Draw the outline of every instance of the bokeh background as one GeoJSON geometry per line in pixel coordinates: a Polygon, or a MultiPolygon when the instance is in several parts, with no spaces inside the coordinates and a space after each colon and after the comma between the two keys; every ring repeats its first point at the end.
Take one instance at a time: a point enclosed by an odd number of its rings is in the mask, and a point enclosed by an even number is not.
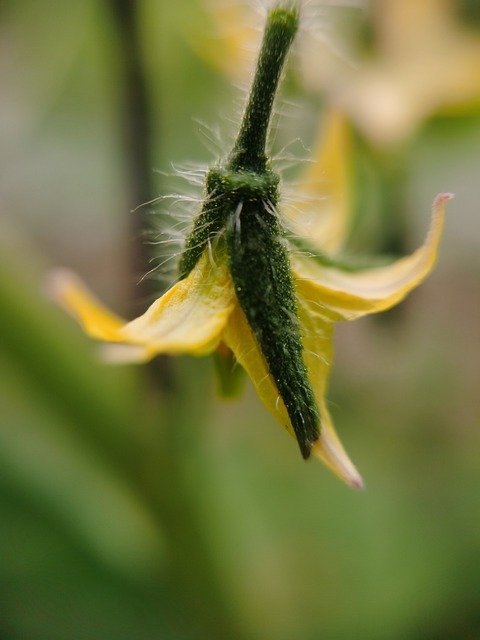
{"type": "MultiPolygon", "coordinates": [[[[359,252],[410,250],[422,241],[433,197],[440,191],[453,191],[439,262],[431,277],[397,311],[339,327],[329,401],[339,432],[367,482],[364,493],[348,489],[315,462],[303,463],[293,442],[268,415],[248,385],[238,402],[219,400],[210,359],[158,359],[151,367],[111,367],[98,362],[96,346],[45,296],[44,283],[49,270],[59,265],[74,268],[113,309],[130,316],[141,311],[169,279],[149,278],[137,285],[150,249],[161,256],[160,247],[146,245],[141,228],[172,226],[163,200],[132,212],[136,205],[180,189],[175,168],[213,162],[212,144],[218,129],[226,152],[240,112],[248,57],[239,31],[242,21],[212,13],[212,2],[143,0],[4,0],[0,5],[0,605],[0,640],[198,640],[202,639],[299,640],[474,640],[480,637],[480,403],[478,382],[480,349],[479,236],[480,99],[474,92],[452,106],[439,97],[403,136],[380,138],[354,121],[356,225],[350,247],[359,252]]],[[[284,82],[273,152],[293,140],[292,155],[305,157],[333,91],[327,79],[305,64],[298,44],[284,82]]],[[[320,5],[308,27],[320,29],[319,44],[352,69],[349,58],[361,52],[360,68],[382,57],[379,4],[354,2],[350,7],[320,5]]],[[[464,41],[480,43],[480,21],[476,3],[441,1],[430,16],[452,9],[446,21],[464,41]]],[[[228,6],[260,29],[262,8],[237,2],[228,6]]],[[[420,17],[413,12],[396,38],[407,41],[420,17]]],[[[449,72],[433,60],[432,79],[449,72]]],[[[390,0],[382,5],[394,11],[403,3],[390,0]]],[[[294,178],[299,163],[293,162],[286,175],[294,178]]],[[[429,55],[428,37],[417,58],[429,55]]],[[[480,68],[472,45],[472,68],[480,68]]]]}

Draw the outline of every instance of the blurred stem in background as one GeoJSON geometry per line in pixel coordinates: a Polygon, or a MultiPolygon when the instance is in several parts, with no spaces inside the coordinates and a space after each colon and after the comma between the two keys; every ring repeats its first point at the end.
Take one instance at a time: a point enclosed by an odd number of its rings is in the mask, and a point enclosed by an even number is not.
{"type": "MultiPolygon", "coordinates": [[[[142,4],[135,0],[109,0],[115,24],[119,34],[117,51],[120,63],[123,103],[119,105],[123,130],[127,179],[129,184],[129,208],[133,209],[152,199],[154,194],[152,163],[153,153],[152,147],[151,114],[149,109],[147,85],[140,43],[139,11],[142,4]]],[[[148,227],[146,215],[147,209],[140,207],[130,216],[131,250],[131,271],[136,285],[131,293],[133,298],[142,303],[152,293],[149,278],[139,279],[150,270],[148,246],[145,242],[145,232],[148,227]]]]}
{"type": "MultiPolygon", "coordinates": [[[[214,552],[197,503],[195,476],[203,477],[208,464],[205,449],[200,442],[209,413],[206,398],[212,395],[208,388],[208,377],[202,375],[203,382],[195,376],[196,368],[186,366],[174,367],[172,359],[164,356],[156,359],[147,368],[147,375],[150,383],[144,393],[161,394],[161,402],[154,404],[162,416],[163,429],[154,423],[150,432],[152,436],[146,454],[148,459],[145,489],[153,492],[167,549],[167,567],[161,582],[165,585],[166,601],[162,604],[168,612],[169,603],[184,603],[182,624],[195,629],[195,637],[216,638],[241,638],[227,595],[221,584],[214,566],[214,552]]],[[[132,241],[131,267],[134,280],[137,284],[132,293],[137,302],[143,302],[152,295],[152,281],[147,278],[138,279],[150,270],[150,257],[145,236],[150,224],[147,217],[150,210],[138,206],[149,201],[156,196],[152,178],[153,150],[152,115],[148,100],[147,75],[144,68],[141,47],[140,12],[143,5],[136,0],[109,0],[119,35],[118,55],[121,62],[123,92],[122,117],[124,133],[124,143],[131,209],[139,207],[131,216],[129,225],[132,241]]]]}

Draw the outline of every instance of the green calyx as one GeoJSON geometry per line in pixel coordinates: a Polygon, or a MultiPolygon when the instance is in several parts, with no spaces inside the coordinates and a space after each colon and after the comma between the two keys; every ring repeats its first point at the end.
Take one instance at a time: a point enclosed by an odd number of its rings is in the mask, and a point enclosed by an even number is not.
{"type": "Polygon", "coordinates": [[[179,267],[182,277],[186,277],[194,267],[204,250],[208,242],[212,241],[224,232],[231,213],[236,211],[240,203],[247,203],[254,208],[259,211],[264,207],[264,203],[277,203],[279,176],[269,169],[262,173],[242,172],[236,172],[220,167],[214,167],[208,172],[206,180],[206,197],[200,215],[195,219],[193,229],[187,238],[184,252],[181,258],[179,267]]]}
{"type": "Polygon", "coordinates": [[[180,273],[183,278],[192,270],[208,244],[221,236],[225,244],[237,298],[254,334],[279,393],[285,405],[303,457],[308,458],[313,444],[319,437],[319,413],[303,357],[303,347],[285,233],[277,213],[279,176],[271,170],[265,148],[274,100],[286,57],[298,27],[298,8],[276,7],[269,14],[253,83],[238,136],[231,153],[223,166],[214,167],[208,172],[205,186],[206,196],[202,210],[195,220],[180,263],[180,273]]]}
{"type": "Polygon", "coordinates": [[[279,175],[267,169],[261,173],[251,172],[237,172],[219,167],[211,169],[207,175],[206,184],[207,191],[212,199],[222,200],[222,204],[227,205],[234,202],[255,202],[259,203],[267,201],[273,202],[278,200],[278,193],[279,175]]]}

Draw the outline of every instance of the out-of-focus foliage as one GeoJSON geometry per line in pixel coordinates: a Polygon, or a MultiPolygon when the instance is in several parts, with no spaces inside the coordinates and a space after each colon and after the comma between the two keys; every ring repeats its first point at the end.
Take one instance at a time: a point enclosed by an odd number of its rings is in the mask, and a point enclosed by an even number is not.
{"type": "MultiPolygon", "coordinates": [[[[43,296],[42,283],[48,268],[62,264],[76,269],[119,313],[128,309],[134,276],[129,274],[131,186],[124,126],[124,71],[117,3],[8,0],[0,7],[0,210],[0,637],[10,640],[175,639],[223,638],[364,640],[472,640],[480,635],[479,603],[480,403],[477,395],[480,336],[478,183],[480,119],[476,110],[423,120],[407,146],[380,152],[358,136],[356,155],[356,230],[351,250],[417,244],[428,221],[413,215],[426,210],[437,191],[454,191],[437,270],[396,317],[341,327],[336,340],[337,366],[331,385],[332,413],[368,484],[364,494],[348,490],[315,464],[305,464],[250,391],[242,402],[222,404],[215,395],[212,362],[186,359],[174,364],[161,362],[153,373],[134,368],[115,369],[98,363],[95,348],[43,296]]],[[[147,0],[135,3],[151,118],[151,179],[159,195],[179,189],[164,173],[184,162],[212,162],[194,118],[219,129],[228,142],[241,94],[187,40],[188,34],[213,22],[201,4],[186,0],[170,3],[147,0]]],[[[288,73],[274,151],[300,137],[308,148],[319,124],[318,96],[304,92],[295,59],[288,73]]],[[[466,26],[470,37],[480,39],[480,29],[471,16],[466,26]]],[[[302,144],[293,145],[292,152],[306,156],[302,144]]],[[[459,21],[471,6],[463,0],[459,21]]],[[[163,205],[149,207],[160,218],[163,205]]],[[[296,162],[286,176],[295,180],[296,162]]]]}

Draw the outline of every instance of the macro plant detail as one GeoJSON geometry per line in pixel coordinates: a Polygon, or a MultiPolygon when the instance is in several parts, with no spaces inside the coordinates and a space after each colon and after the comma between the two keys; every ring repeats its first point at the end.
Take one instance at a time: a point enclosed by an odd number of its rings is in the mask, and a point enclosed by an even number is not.
{"type": "MultiPolygon", "coordinates": [[[[341,265],[327,249],[335,244],[322,227],[321,212],[315,217],[315,202],[303,200],[300,185],[298,207],[289,207],[282,203],[280,178],[266,152],[272,110],[284,63],[299,26],[299,10],[293,4],[277,6],[269,12],[256,70],[240,129],[231,153],[206,173],[203,205],[191,228],[179,264],[178,281],[141,316],[128,323],[103,307],[71,272],[59,271],[52,277],[52,290],[56,299],[80,322],[91,337],[113,343],[109,356],[119,361],[144,362],[161,353],[204,356],[216,352],[233,354],[233,361],[245,369],[265,406],[297,441],[303,458],[315,455],[350,486],[362,487],[362,480],[335,433],[325,401],[329,373],[332,363],[333,323],[382,311],[398,303],[430,273],[435,261],[443,224],[444,204],[451,194],[441,194],[434,200],[432,221],[425,243],[415,252],[387,266],[358,270],[341,265]],[[314,221],[307,229],[305,220],[314,221]]],[[[341,139],[341,116],[332,119],[332,132],[326,132],[324,161],[326,171],[339,172],[331,158],[338,156],[341,139]]],[[[332,179],[333,189],[342,188],[332,179]]]]}

